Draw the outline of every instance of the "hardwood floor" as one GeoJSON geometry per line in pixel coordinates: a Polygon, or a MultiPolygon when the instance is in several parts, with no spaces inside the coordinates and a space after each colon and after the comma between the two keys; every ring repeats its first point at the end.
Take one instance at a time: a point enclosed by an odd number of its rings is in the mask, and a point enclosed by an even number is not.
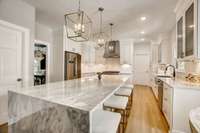
{"type": "Polygon", "coordinates": [[[151,89],[147,87],[141,86],[135,86],[134,94],[133,99],[133,104],[131,114],[129,118],[127,127],[126,129],[126,133],[168,133],[168,126],[164,117],[160,111],[158,107],[157,102],[155,98],[151,89]]]}
{"type": "Polygon", "coordinates": [[[0,133],[8,133],[8,131],[7,124],[2,124],[4,125],[0,125],[0,133]]]}

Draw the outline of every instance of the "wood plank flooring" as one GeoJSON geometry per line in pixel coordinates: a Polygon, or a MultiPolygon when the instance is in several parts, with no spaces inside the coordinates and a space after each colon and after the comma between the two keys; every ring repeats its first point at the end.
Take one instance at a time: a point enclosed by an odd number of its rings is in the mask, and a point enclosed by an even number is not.
{"type": "Polygon", "coordinates": [[[131,114],[129,118],[128,123],[126,130],[126,133],[168,133],[168,126],[164,117],[160,111],[158,107],[157,102],[154,96],[152,91],[149,87],[139,86],[135,86],[134,94],[133,99],[133,104],[131,114]]]}
{"type": "Polygon", "coordinates": [[[0,125],[0,133],[8,133],[8,131],[7,124],[2,124],[4,125],[0,125]]]}

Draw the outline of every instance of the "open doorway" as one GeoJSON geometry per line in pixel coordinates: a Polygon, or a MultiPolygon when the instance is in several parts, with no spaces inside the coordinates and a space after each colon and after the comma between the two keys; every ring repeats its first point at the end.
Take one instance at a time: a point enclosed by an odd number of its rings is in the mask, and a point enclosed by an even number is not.
{"type": "Polygon", "coordinates": [[[48,43],[47,43],[40,41],[35,41],[34,48],[34,85],[39,85],[46,84],[48,81],[48,73],[49,75],[48,71],[49,65],[48,65],[49,63],[48,58],[49,52],[48,54],[49,49],[48,47],[48,43]]]}

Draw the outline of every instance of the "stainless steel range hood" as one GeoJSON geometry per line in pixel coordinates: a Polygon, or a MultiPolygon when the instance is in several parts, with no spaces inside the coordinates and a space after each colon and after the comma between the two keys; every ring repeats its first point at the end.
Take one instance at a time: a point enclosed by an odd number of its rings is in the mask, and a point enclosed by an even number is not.
{"type": "Polygon", "coordinates": [[[106,43],[105,46],[104,58],[120,58],[120,42],[118,41],[110,41],[106,43]]]}

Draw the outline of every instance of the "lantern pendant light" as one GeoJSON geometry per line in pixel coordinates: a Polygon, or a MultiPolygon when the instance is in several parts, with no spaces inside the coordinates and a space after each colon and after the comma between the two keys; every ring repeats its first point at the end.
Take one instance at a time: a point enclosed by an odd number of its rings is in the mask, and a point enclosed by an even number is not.
{"type": "MultiPolygon", "coordinates": [[[[110,33],[111,31],[110,36],[110,41],[108,42],[112,42],[114,40],[112,38],[113,26],[115,24],[111,23],[110,24],[110,33]]],[[[109,43],[108,48],[110,52],[113,52],[114,51],[114,47],[113,43],[109,43]]]]}
{"type": "Polygon", "coordinates": [[[101,7],[97,10],[100,12],[100,24],[99,33],[95,35],[96,40],[99,47],[103,47],[105,45],[107,36],[106,35],[103,31],[102,28],[103,19],[102,18],[102,14],[104,10],[105,9],[101,7]]]}
{"type": "Polygon", "coordinates": [[[78,11],[76,12],[69,13],[65,14],[65,25],[67,36],[70,39],[77,42],[81,42],[88,41],[90,37],[92,26],[92,22],[91,20],[85,12],[81,10],[80,5],[80,0],[79,0],[79,4],[78,11]]]}

